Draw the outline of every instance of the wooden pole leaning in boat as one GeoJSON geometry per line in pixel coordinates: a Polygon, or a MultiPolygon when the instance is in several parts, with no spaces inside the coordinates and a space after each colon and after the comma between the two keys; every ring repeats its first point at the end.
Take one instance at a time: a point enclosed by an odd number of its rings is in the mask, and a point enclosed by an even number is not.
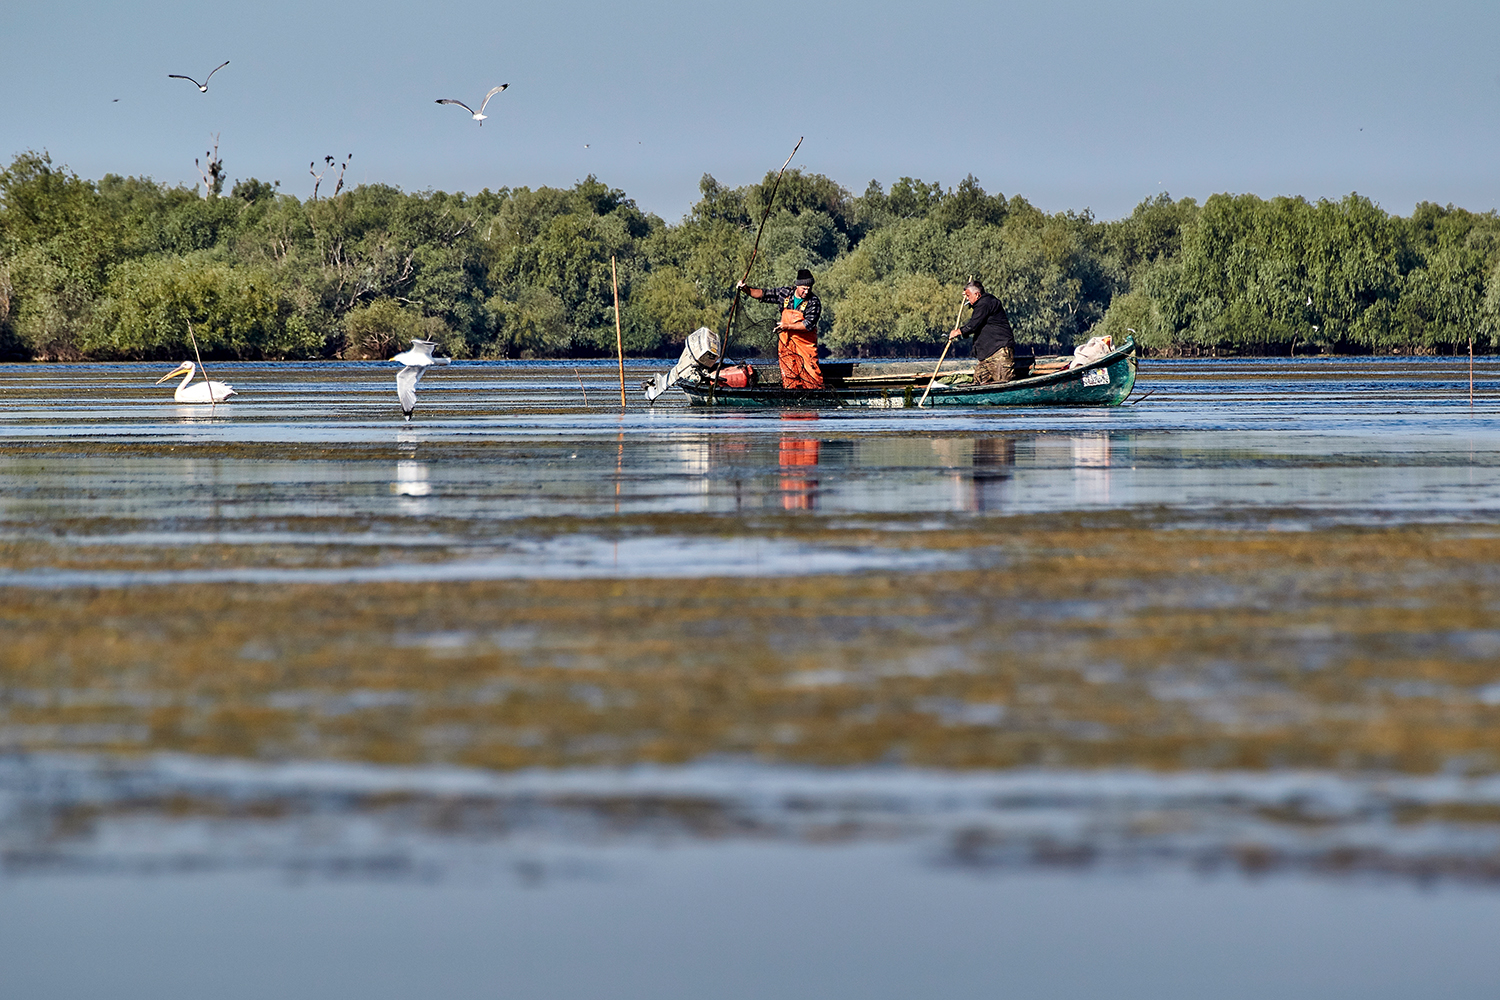
{"type": "MultiPolygon", "coordinates": [[[[937,364],[918,404],[919,409],[924,405],[932,386],[933,382],[937,377],[943,362],[953,342],[953,338],[949,337],[945,344],[937,364]]],[[[968,300],[962,297],[956,314],[954,326],[957,327],[962,315],[963,306],[968,300]]]]}
{"type": "Polygon", "coordinates": [[[623,348],[616,262],[615,256],[611,255],[611,268],[614,299],[615,321],[617,336],[617,352],[619,363],[620,399],[622,410],[627,407],[626,398],[625,379],[623,363],[623,348]]]}
{"type": "Polygon", "coordinates": [[[720,347],[719,357],[715,365],[711,385],[716,385],[724,358],[727,356],[730,333],[736,318],[741,297],[740,287],[748,278],[758,253],[759,243],[781,179],[788,165],[805,137],[799,137],[798,142],[778,173],[765,207],[749,261],[740,280],[733,289],[733,300],[730,313],[720,347]]]}

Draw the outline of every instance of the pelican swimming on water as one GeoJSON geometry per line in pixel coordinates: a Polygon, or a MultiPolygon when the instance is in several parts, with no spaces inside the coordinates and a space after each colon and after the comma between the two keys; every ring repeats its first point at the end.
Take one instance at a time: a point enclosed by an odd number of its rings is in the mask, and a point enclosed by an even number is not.
{"type": "Polygon", "coordinates": [[[208,83],[214,73],[221,69],[229,64],[228,59],[211,71],[202,83],[200,83],[189,76],[177,74],[168,74],[168,78],[175,78],[187,80],[198,88],[200,92],[206,93],[208,89],[208,83]]]}
{"type": "Polygon", "coordinates": [[[167,381],[181,374],[185,375],[173,394],[178,403],[207,403],[225,402],[229,396],[238,395],[230,385],[217,381],[206,381],[189,386],[196,372],[196,365],[191,361],[184,361],[175,370],[158,380],[157,385],[167,381]]]}
{"type": "Polygon", "coordinates": [[[494,87],[486,94],[479,111],[475,112],[464,103],[455,99],[438,99],[434,103],[456,105],[469,112],[472,118],[482,126],[483,121],[488,117],[483,112],[490,99],[507,88],[509,83],[494,87]]]}
{"type": "Polygon", "coordinates": [[[410,421],[415,407],[417,384],[428,367],[436,365],[449,365],[451,358],[433,358],[432,353],[437,344],[423,339],[412,339],[412,348],[395,356],[390,360],[403,366],[396,376],[398,398],[406,421],[410,421]]]}

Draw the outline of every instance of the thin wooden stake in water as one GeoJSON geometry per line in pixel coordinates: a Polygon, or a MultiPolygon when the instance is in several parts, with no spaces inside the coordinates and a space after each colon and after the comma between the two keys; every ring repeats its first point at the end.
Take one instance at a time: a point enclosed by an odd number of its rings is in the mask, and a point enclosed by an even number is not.
{"type": "Polygon", "coordinates": [[[625,378],[623,364],[623,347],[616,263],[616,258],[612,254],[611,265],[617,338],[617,353],[619,362],[620,404],[623,410],[627,407],[626,397],[625,378]]]}
{"type": "Polygon", "coordinates": [[[1474,379],[1474,366],[1473,337],[1469,338],[1469,390],[1471,413],[1474,405],[1474,391],[1473,387],[1474,379]]]}
{"type": "MultiPolygon", "coordinates": [[[[953,338],[949,338],[943,349],[942,353],[919,403],[918,408],[924,406],[933,382],[937,377],[945,357],[953,342],[953,338]]],[[[967,301],[966,297],[962,297],[960,304],[956,313],[954,326],[957,327],[962,314],[963,307],[967,301]]],[[[970,281],[974,280],[971,275],[970,281]]]]}
{"type": "Polygon", "coordinates": [[[187,325],[195,352],[199,370],[202,374],[207,387],[211,405],[211,417],[216,416],[216,401],[209,376],[203,364],[192,326],[191,321],[187,320],[187,325]]]}

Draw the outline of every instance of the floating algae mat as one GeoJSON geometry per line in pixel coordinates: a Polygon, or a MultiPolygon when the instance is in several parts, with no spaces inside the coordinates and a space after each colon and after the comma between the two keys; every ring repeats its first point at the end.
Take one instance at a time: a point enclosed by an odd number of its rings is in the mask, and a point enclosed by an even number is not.
{"type": "Polygon", "coordinates": [[[673,403],[619,413],[605,364],[459,363],[424,382],[415,421],[401,423],[390,365],[212,365],[242,395],[214,410],[163,402],[154,365],[0,367],[0,897],[0,959],[34,993],[90,992],[73,954],[149,926],[247,943],[196,945],[177,988],[160,985],[160,945],[144,937],[111,969],[116,996],[264,995],[253,942],[281,932],[297,972],[271,992],[316,996],[333,953],[371,974],[355,995],[415,995],[443,976],[447,995],[485,995],[499,976],[527,996],[882,996],[971,992],[974,982],[1008,981],[1026,996],[1486,995],[1500,969],[1477,935],[1500,911],[1500,394],[1493,361],[1479,363],[1471,409],[1466,358],[1143,362],[1136,401],[1115,409],[1037,412],[707,413],[673,403]],[[397,988],[379,941],[427,939],[401,954],[428,977],[397,988]],[[567,956],[581,946],[612,956],[597,980],[567,956]],[[1280,946],[1303,957],[1269,967],[1263,952],[1280,946]],[[443,951],[478,931],[490,945],[443,951]]]}
{"type": "Polygon", "coordinates": [[[1385,769],[1426,774],[1454,765],[1483,770],[1500,761],[1500,538],[1462,527],[1263,532],[1074,527],[1067,531],[1008,524],[1001,531],[948,534],[944,540],[989,565],[964,569],[705,579],[445,581],[340,585],[178,584],[7,589],[4,739],[29,749],[72,746],[278,759],[321,758],[512,767],[687,762],[726,754],[814,766],[898,762],[929,767],[1090,766],[1385,769]]]}

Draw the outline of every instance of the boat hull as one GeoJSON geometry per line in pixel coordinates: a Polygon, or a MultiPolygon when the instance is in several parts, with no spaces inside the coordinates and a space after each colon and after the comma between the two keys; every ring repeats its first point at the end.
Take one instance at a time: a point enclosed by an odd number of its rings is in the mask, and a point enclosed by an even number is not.
{"type": "Polygon", "coordinates": [[[679,383],[693,405],[724,407],[824,409],[854,407],[885,409],[946,406],[1117,406],[1129,396],[1134,386],[1137,362],[1134,340],[1128,340],[1122,347],[1085,366],[1003,383],[934,387],[922,403],[927,377],[908,381],[900,385],[866,386],[839,385],[831,381],[821,390],[785,389],[779,387],[719,388],[679,383]]]}

